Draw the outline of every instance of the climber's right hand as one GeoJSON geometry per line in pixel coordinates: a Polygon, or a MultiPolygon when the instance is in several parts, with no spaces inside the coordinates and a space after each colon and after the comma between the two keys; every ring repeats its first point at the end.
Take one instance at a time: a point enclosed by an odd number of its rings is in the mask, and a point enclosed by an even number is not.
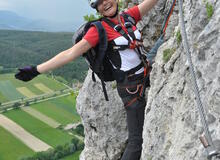
{"type": "Polygon", "coordinates": [[[31,80],[40,74],[37,70],[37,67],[35,66],[27,66],[23,68],[19,68],[19,70],[18,68],[19,72],[15,74],[15,78],[23,81],[26,82],[31,80]]]}

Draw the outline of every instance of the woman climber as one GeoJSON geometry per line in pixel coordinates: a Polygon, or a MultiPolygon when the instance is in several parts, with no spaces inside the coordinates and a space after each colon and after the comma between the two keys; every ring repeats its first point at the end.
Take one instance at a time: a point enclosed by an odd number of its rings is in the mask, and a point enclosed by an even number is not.
{"type": "MultiPolygon", "coordinates": [[[[118,0],[90,0],[91,7],[97,10],[103,17],[101,22],[106,31],[108,42],[112,47],[119,46],[119,49],[113,49],[109,56],[108,56],[113,67],[114,68],[120,71],[120,74],[117,73],[118,79],[116,77],[118,93],[124,104],[127,115],[128,137],[128,143],[121,159],[124,160],[139,160],[141,155],[143,138],[142,140],[142,135],[144,119],[144,114],[146,103],[144,96],[145,87],[147,82],[147,71],[149,68],[149,63],[152,59],[148,61],[141,55],[140,46],[142,46],[142,42],[141,35],[136,26],[137,22],[153,8],[157,2],[157,0],[146,0],[122,13],[129,16],[124,16],[118,12],[118,0]],[[134,21],[132,24],[127,22],[125,17],[134,21]],[[121,45],[123,49],[120,49],[121,45]]],[[[61,52],[49,60],[37,66],[28,66],[18,70],[20,71],[14,76],[18,79],[24,81],[29,81],[38,75],[60,67],[72,61],[93,47],[95,47],[99,42],[99,37],[96,29],[93,25],[80,41],[70,48],[61,52]]]]}

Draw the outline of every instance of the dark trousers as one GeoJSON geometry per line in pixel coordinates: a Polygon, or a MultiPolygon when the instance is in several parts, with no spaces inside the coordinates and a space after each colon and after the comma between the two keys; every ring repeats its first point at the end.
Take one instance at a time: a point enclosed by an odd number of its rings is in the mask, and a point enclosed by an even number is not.
{"type": "Polygon", "coordinates": [[[128,136],[128,143],[125,150],[121,160],[140,160],[142,148],[143,139],[142,138],[143,127],[144,121],[144,117],[146,102],[144,97],[140,97],[140,93],[146,91],[142,88],[143,86],[143,77],[139,75],[134,75],[131,80],[126,79],[124,82],[120,83],[117,87],[119,95],[121,98],[124,104],[127,115],[128,136]]]}

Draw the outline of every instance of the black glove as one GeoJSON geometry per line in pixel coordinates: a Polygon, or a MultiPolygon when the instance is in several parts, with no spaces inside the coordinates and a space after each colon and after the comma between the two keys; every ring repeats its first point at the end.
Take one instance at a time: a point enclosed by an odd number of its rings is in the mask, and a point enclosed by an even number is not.
{"type": "Polygon", "coordinates": [[[26,82],[32,80],[32,79],[40,74],[37,70],[36,66],[27,66],[21,69],[17,69],[20,71],[16,74],[15,73],[15,78],[26,82]]]}

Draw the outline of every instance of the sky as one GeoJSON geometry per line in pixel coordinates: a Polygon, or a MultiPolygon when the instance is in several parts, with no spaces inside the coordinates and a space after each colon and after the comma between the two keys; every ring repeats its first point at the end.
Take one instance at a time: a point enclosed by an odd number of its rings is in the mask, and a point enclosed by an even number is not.
{"type": "Polygon", "coordinates": [[[19,15],[27,18],[34,19],[44,19],[52,21],[61,22],[70,22],[74,21],[79,22],[83,22],[83,16],[91,13],[95,13],[95,12],[89,5],[88,0],[0,0],[0,10],[8,10],[13,11],[19,15]]]}

